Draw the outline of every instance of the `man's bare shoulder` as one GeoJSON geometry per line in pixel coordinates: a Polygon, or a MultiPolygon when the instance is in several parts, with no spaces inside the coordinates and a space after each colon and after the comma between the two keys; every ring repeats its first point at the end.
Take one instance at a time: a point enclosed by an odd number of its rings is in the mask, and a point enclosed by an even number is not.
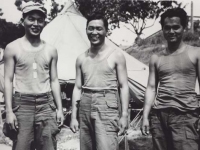
{"type": "Polygon", "coordinates": [[[187,46],[188,48],[187,47],[188,53],[196,54],[200,54],[200,47],[198,47],[189,45],[187,46]]]}
{"type": "Polygon", "coordinates": [[[111,53],[110,57],[108,57],[116,61],[117,62],[125,61],[125,57],[123,53],[121,53],[123,52],[119,50],[115,50],[113,51],[112,49],[113,53],[111,53]]]}
{"type": "Polygon", "coordinates": [[[159,57],[163,56],[162,55],[160,56],[156,54],[153,54],[150,59],[149,63],[150,65],[154,65],[158,63],[159,57]]]}
{"type": "Polygon", "coordinates": [[[79,55],[76,59],[76,67],[81,67],[81,66],[83,63],[87,55],[87,51],[85,51],[85,52],[79,55]]]}
{"type": "Polygon", "coordinates": [[[53,54],[57,53],[57,49],[52,45],[44,41],[45,45],[45,49],[46,48],[48,52],[53,54]]]}
{"type": "Polygon", "coordinates": [[[17,39],[7,45],[5,49],[5,55],[9,55],[7,54],[12,55],[18,54],[21,50],[19,47],[20,41],[21,43],[21,38],[20,38],[18,39],[17,39]]]}
{"type": "Polygon", "coordinates": [[[187,52],[190,59],[193,63],[196,63],[198,59],[199,61],[200,59],[200,47],[198,47],[187,45],[187,52]]]}
{"type": "Polygon", "coordinates": [[[87,54],[87,51],[85,51],[85,52],[80,54],[77,58],[76,61],[77,63],[82,64],[82,63],[85,59],[87,54]]]}
{"type": "Polygon", "coordinates": [[[113,54],[111,54],[117,57],[124,57],[124,56],[121,50],[114,50],[113,54]]]}

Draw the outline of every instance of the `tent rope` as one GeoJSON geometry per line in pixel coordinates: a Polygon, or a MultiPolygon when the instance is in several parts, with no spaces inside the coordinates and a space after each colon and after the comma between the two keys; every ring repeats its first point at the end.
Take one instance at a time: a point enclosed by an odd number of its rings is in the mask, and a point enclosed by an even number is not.
{"type": "Polygon", "coordinates": [[[141,117],[140,114],[143,110],[144,109],[140,109],[136,116],[131,122],[129,125],[129,127],[125,134],[126,135],[123,135],[119,141],[119,145],[121,143],[124,138],[126,138],[127,134],[131,127],[133,127],[135,130],[137,128],[142,119],[142,115],[141,117]],[[135,127],[132,126],[136,123],[135,127]]]}
{"type": "Polygon", "coordinates": [[[71,19],[69,15],[67,15],[69,19],[70,20],[72,25],[73,25],[75,29],[82,38],[83,40],[86,44],[87,45],[89,46],[87,42],[86,43],[85,39],[80,33],[77,29],[75,25],[71,19]]]}
{"type": "MultiPolygon", "coordinates": [[[[66,13],[67,12],[74,14],[76,14],[77,16],[77,14],[71,11],[69,11],[70,8],[74,6],[74,2],[68,7],[67,8],[65,11],[63,7],[63,11],[58,14],[58,15],[62,15],[66,13]]],[[[81,13],[78,11],[77,11],[79,16],[83,17],[84,18],[81,14],[80,16],[81,13]]],[[[77,9],[76,8],[76,10],[77,10],[77,9]]]]}

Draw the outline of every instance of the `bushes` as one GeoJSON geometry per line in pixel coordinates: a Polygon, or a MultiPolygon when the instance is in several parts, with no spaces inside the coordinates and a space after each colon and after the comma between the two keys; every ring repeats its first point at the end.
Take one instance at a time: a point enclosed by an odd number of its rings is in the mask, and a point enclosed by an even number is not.
{"type": "Polygon", "coordinates": [[[4,19],[0,19],[0,48],[3,48],[4,49],[8,43],[9,43],[17,39],[18,38],[22,37],[25,33],[24,28],[23,26],[19,24],[15,24],[11,22],[8,22],[4,19]]]}
{"type": "Polygon", "coordinates": [[[190,31],[186,32],[185,32],[183,36],[183,41],[188,44],[193,46],[200,47],[200,32],[191,33],[190,31]]]}
{"type": "MultiPolygon", "coordinates": [[[[145,64],[147,64],[148,65],[150,58],[153,54],[161,55],[162,52],[165,48],[166,47],[162,45],[166,45],[166,40],[165,40],[161,31],[158,32],[152,36],[148,38],[144,39],[141,40],[139,44],[138,42],[138,46],[132,47],[127,50],[128,53],[145,64]]],[[[183,36],[183,41],[188,44],[194,46],[200,47],[200,32],[191,33],[190,31],[186,31],[183,36]]]]}
{"type": "MultiPolygon", "coordinates": [[[[166,39],[165,41],[162,31],[158,31],[157,33],[145,39],[141,39],[140,43],[138,43],[138,46],[149,47],[151,45],[164,44],[166,43],[166,39]]],[[[200,46],[200,32],[197,32],[193,33],[188,30],[188,31],[185,32],[183,36],[183,41],[191,45],[192,44],[194,46],[200,46]]]]}
{"type": "Polygon", "coordinates": [[[190,32],[185,32],[183,36],[183,41],[188,42],[195,41],[199,41],[200,34],[197,32],[193,33],[189,31],[190,32]]]}
{"type": "Polygon", "coordinates": [[[164,39],[162,31],[158,31],[156,34],[145,39],[142,39],[138,45],[141,46],[147,45],[148,48],[148,45],[161,44],[163,44],[165,40],[164,39]]]}
{"type": "Polygon", "coordinates": [[[161,45],[163,44],[153,44],[148,46],[146,45],[144,45],[136,48],[132,48],[126,51],[128,52],[128,53],[140,61],[147,65],[149,64],[149,61],[152,55],[154,54],[161,55],[162,51],[166,48],[161,45]]]}

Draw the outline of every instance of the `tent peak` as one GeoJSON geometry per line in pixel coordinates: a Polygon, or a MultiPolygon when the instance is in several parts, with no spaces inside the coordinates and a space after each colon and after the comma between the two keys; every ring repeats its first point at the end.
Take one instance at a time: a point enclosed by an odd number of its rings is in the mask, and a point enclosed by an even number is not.
{"type": "Polygon", "coordinates": [[[75,2],[71,1],[73,0],[68,0],[65,4],[64,8],[63,9],[59,14],[60,15],[62,15],[68,13],[68,12],[73,13],[79,15],[81,15],[82,16],[80,12],[75,8],[75,2]]]}

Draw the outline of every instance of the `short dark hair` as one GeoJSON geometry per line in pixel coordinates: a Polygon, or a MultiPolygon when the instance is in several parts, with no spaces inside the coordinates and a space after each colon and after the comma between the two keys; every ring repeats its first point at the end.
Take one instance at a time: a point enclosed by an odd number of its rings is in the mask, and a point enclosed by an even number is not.
{"type": "Polygon", "coordinates": [[[46,15],[40,11],[36,10],[35,10],[25,13],[22,14],[23,19],[24,19],[30,14],[36,12],[40,14],[45,20],[46,16],[46,15]]]}
{"type": "Polygon", "coordinates": [[[106,18],[105,18],[103,14],[99,13],[95,13],[97,14],[93,14],[89,16],[88,15],[87,22],[86,26],[88,26],[89,22],[93,20],[102,20],[104,24],[106,30],[108,31],[108,22],[106,18]]]}
{"type": "Polygon", "coordinates": [[[187,27],[188,23],[188,19],[187,14],[184,9],[183,9],[179,7],[175,8],[172,8],[165,11],[161,16],[161,20],[160,22],[163,29],[164,23],[165,18],[170,17],[168,18],[175,17],[179,17],[181,22],[181,25],[185,28],[187,27]]]}

